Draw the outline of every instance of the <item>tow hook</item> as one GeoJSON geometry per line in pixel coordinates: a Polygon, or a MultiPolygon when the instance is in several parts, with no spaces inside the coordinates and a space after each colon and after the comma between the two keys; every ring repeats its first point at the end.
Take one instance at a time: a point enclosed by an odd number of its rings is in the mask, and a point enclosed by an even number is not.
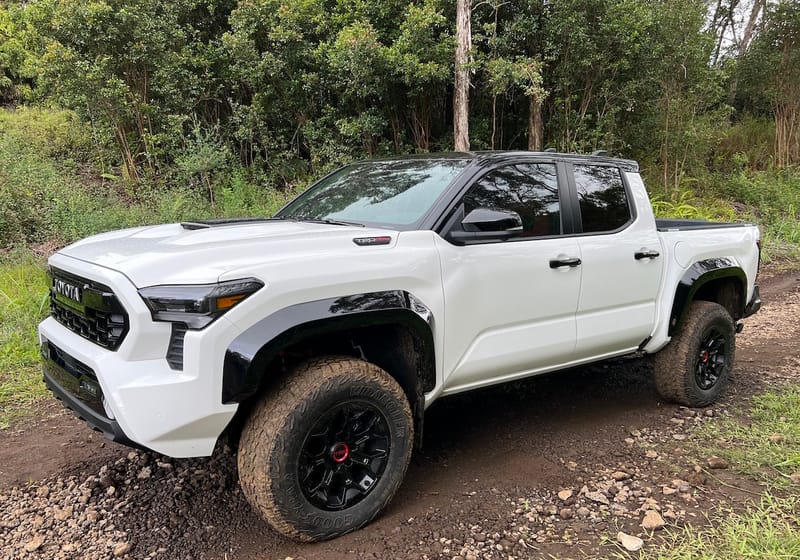
{"type": "Polygon", "coordinates": [[[744,326],[743,322],[737,322],[735,327],[735,331],[737,334],[742,332],[744,326]]]}

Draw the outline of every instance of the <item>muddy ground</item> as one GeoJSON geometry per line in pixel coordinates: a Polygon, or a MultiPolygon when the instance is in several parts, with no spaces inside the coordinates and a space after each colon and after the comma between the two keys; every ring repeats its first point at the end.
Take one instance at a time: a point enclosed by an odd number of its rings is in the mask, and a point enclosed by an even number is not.
{"type": "Polygon", "coordinates": [[[616,538],[619,530],[642,539],[646,548],[658,542],[663,529],[690,523],[708,523],[704,515],[720,507],[740,508],[760,492],[753,482],[721,464],[711,464],[694,427],[744,410],[750,397],[774,385],[800,381],[800,354],[796,345],[800,323],[800,272],[791,270],[762,279],[763,311],[745,322],[745,331],[738,336],[736,375],[724,401],[706,410],[691,410],[661,402],[652,383],[652,370],[647,359],[626,359],[442,399],[427,412],[424,450],[416,453],[398,495],[378,519],[363,530],[329,542],[301,546],[274,533],[250,511],[237,486],[234,452],[221,446],[211,459],[176,460],[134,451],[106,441],[52,403],[43,404],[34,419],[0,434],[0,558],[207,558],[212,559],[445,558],[570,558],[605,557],[625,552],[616,538]]]}

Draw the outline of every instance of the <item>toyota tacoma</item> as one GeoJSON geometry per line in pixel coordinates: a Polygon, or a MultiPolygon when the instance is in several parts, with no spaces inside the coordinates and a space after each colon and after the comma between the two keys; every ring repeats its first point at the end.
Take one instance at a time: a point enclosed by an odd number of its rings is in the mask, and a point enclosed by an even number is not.
{"type": "Polygon", "coordinates": [[[45,384],[69,409],[111,439],[173,457],[209,456],[224,431],[238,437],[239,482],[249,502],[274,529],[297,540],[333,538],[366,525],[390,501],[403,479],[414,444],[420,442],[426,408],[443,396],[619,356],[654,354],[655,385],[664,400],[700,408],[718,400],[730,379],[740,321],[759,309],[760,230],[751,224],[655,219],[636,161],[604,156],[523,151],[424,155],[353,163],[325,176],[270,218],[198,221],[129,229],[92,236],[58,251],[49,260],[51,314],[39,327],[45,384]]]}

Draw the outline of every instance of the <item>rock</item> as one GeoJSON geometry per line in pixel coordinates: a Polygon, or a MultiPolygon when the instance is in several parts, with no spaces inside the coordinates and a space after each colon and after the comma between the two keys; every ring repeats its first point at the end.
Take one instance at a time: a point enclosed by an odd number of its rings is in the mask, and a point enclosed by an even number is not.
{"type": "Polygon", "coordinates": [[[796,473],[792,473],[789,477],[793,484],[800,484],[800,472],[796,473]]]}
{"type": "Polygon", "coordinates": [[[784,441],[784,439],[783,435],[777,433],[770,435],[768,438],[771,442],[776,443],[780,443],[784,441]]]}
{"type": "Polygon", "coordinates": [[[658,530],[663,528],[665,524],[664,520],[658,512],[654,510],[647,510],[642,521],[641,525],[644,529],[649,530],[658,530]]]}
{"type": "Polygon", "coordinates": [[[559,511],[559,515],[562,519],[566,520],[571,519],[574,515],[574,514],[571,508],[563,508],[559,511]]]}
{"type": "Polygon", "coordinates": [[[122,542],[115,545],[113,550],[113,554],[115,557],[119,557],[123,556],[128,553],[131,549],[131,545],[127,542],[122,542]]]}
{"type": "Polygon", "coordinates": [[[98,521],[100,517],[98,512],[95,510],[91,509],[86,512],[86,518],[89,522],[94,523],[98,521]]]}
{"type": "Polygon", "coordinates": [[[580,518],[584,518],[588,517],[591,513],[589,509],[583,506],[582,506],[577,509],[576,513],[580,518]]]}
{"type": "Polygon", "coordinates": [[[49,494],[50,490],[48,486],[44,485],[43,486],[39,486],[36,491],[36,496],[42,498],[46,498],[49,494]]]}
{"type": "Polygon", "coordinates": [[[54,518],[59,521],[64,521],[72,516],[73,510],[72,506],[68,506],[62,509],[55,508],[54,518]]]}
{"type": "Polygon", "coordinates": [[[729,462],[722,458],[715,456],[711,456],[706,459],[706,463],[710,469],[727,469],[729,466],[729,462]]]}
{"type": "Polygon", "coordinates": [[[645,453],[646,458],[654,459],[658,458],[658,454],[655,450],[651,449],[648,449],[645,453]]]}
{"type": "Polygon", "coordinates": [[[678,441],[684,441],[687,439],[687,435],[683,434],[674,434],[672,435],[673,439],[674,439],[678,441]]]}
{"type": "Polygon", "coordinates": [[[704,411],[704,415],[707,417],[713,417],[714,415],[714,410],[712,409],[708,409],[704,411]]]}
{"type": "Polygon", "coordinates": [[[617,471],[611,474],[612,478],[616,481],[621,481],[626,480],[630,478],[630,474],[626,472],[622,471],[617,471]]]}
{"type": "Polygon", "coordinates": [[[40,548],[44,542],[44,536],[37,534],[29,541],[24,545],[24,550],[27,552],[33,552],[40,548]]]}
{"type": "Polygon", "coordinates": [[[667,486],[663,486],[662,489],[662,493],[665,495],[671,495],[677,493],[677,489],[667,486]]]}
{"type": "Polygon", "coordinates": [[[573,491],[570,489],[565,489],[560,491],[559,491],[557,495],[560,500],[565,502],[570,499],[573,495],[573,491]]]}
{"type": "Polygon", "coordinates": [[[475,538],[476,542],[485,542],[486,540],[486,535],[483,533],[479,533],[475,535],[475,538]]]}
{"type": "Polygon", "coordinates": [[[625,443],[629,445],[633,445],[635,443],[635,439],[629,437],[624,439],[625,443]]]}
{"type": "Polygon", "coordinates": [[[151,476],[151,468],[149,467],[143,467],[139,472],[137,475],[137,479],[142,480],[149,479],[151,476]]]}
{"type": "Polygon", "coordinates": [[[644,542],[641,538],[631,535],[629,535],[623,532],[618,532],[617,537],[618,540],[622,545],[625,549],[631,552],[636,552],[640,550],[643,546],[644,542]]]}
{"type": "Polygon", "coordinates": [[[610,503],[607,497],[603,493],[596,491],[591,491],[585,493],[586,498],[594,502],[599,503],[605,505],[609,505],[610,503]]]}

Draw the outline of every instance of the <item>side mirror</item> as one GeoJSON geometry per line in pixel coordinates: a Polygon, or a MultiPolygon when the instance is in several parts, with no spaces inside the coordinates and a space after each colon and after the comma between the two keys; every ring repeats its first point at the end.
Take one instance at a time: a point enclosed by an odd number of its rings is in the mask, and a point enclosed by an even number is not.
{"type": "Polygon", "coordinates": [[[521,217],[517,212],[504,210],[497,210],[485,208],[476,208],[467,214],[461,223],[463,228],[466,232],[493,232],[522,231],[523,225],[521,217]]]}
{"type": "Polygon", "coordinates": [[[523,228],[522,220],[517,212],[484,208],[477,208],[468,213],[460,223],[464,231],[451,231],[447,237],[456,244],[462,244],[473,241],[489,242],[506,240],[521,232],[523,228]]]}

